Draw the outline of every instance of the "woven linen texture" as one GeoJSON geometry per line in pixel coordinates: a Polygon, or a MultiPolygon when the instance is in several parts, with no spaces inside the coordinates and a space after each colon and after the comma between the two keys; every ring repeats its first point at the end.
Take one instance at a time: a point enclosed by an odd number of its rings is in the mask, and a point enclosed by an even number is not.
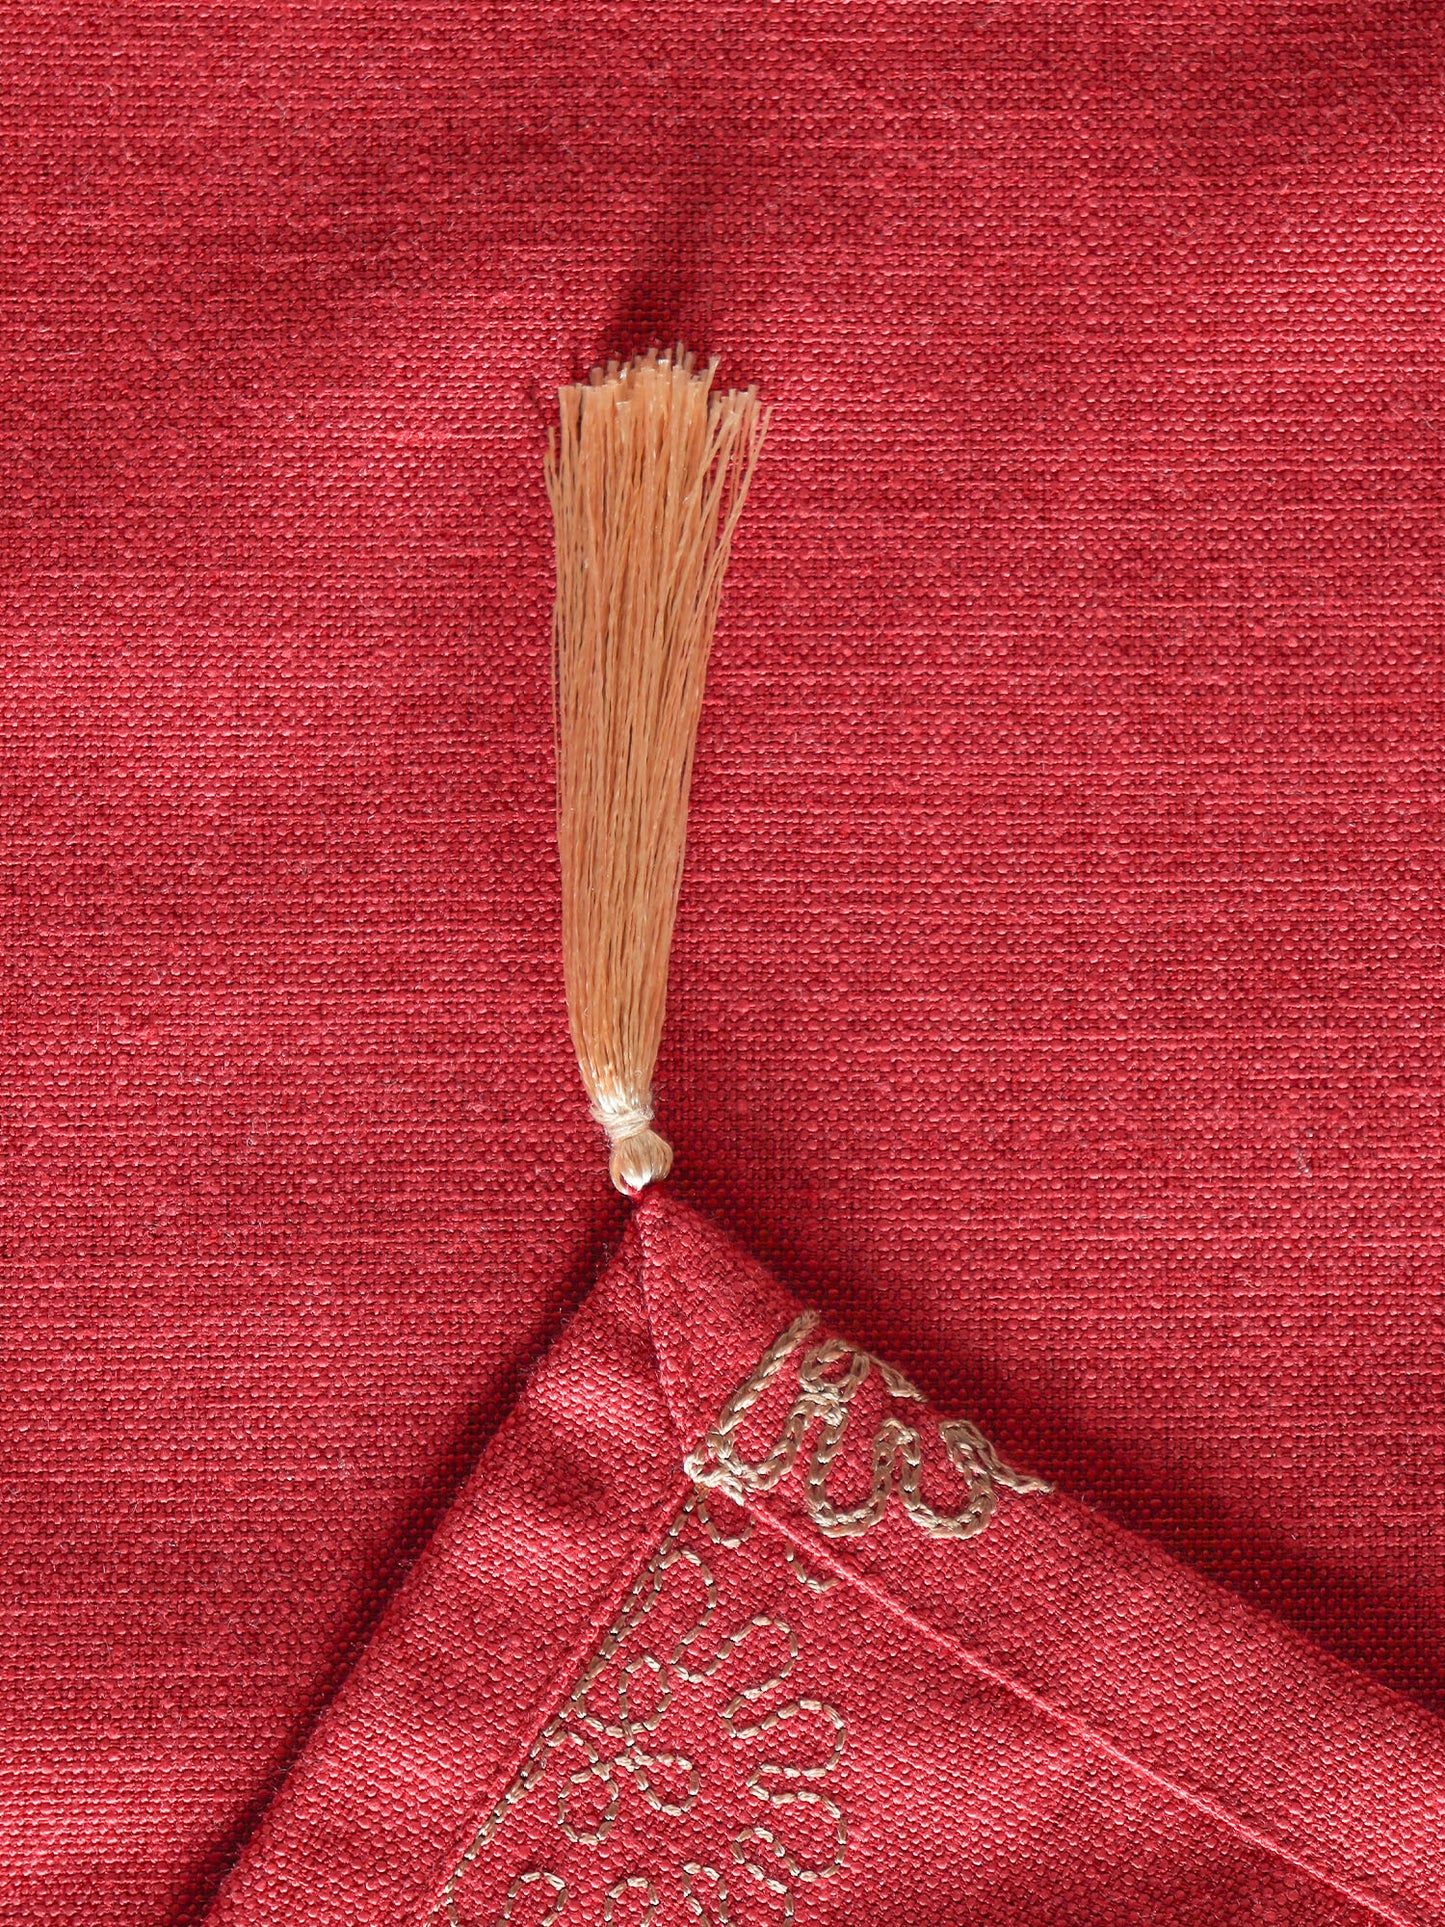
{"type": "Polygon", "coordinates": [[[907,1921],[921,1927],[1271,1920],[1281,1927],[1422,1923],[1445,1918],[1445,1724],[1326,1656],[1005,1459],[968,1422],[941,1418],[906,1378],[789,1304],[763,1270],[672,1197],[650,1194],[607,1274],[534,1374],[223,1888],[207,1927],[493,1926],[495,1922],[729,1927],[907,1921]],[[892,1436],[917,1474],[879,1483],[878,1443],[892,1436]]]}
{"type": "Polygon", "coordinates": [[[540,460],[553,389],[599,356],[682,334],[777,411],[725,592],[703,730],[658,1106],[684,1190],[843,1326],[1062,1485],[1429,1708],[1445,1705],[1440,931],[1441,37],[1439,10],[1410,0],[1173,6],[781,0],[705,6],[121,4],[7,7],[0,22],[3,116],[4,918],[4,1531],[0,1543],[0,1918],[34,1927],[197,1920],[419,1548],[622,1225],[570,1057],[561,993],[545,666],[552,565],[540,460]]]}

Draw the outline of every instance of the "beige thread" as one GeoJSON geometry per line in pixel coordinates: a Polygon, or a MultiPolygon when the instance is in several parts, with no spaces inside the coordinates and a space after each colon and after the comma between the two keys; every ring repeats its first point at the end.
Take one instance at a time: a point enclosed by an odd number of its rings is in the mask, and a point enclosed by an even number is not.
{"type": "Polygon", "coordinates": [[[543,1883],[550,1887],[556,1897],[555,1902],[544,1915],[539,1927],[552,1927],[563,1911],[568,1897],[566,1884],[561,1878],[551,1872],[540,1871],[520,1873],[509,1886],[501,1919],[502,1923],[511,1922],[515,1900],[523,1888],[536,1883],[543,1883]]]}
{"type": "MultiPolygon", "coordinates": [[[[859,1503],[840,1507],[828,1489],[829,1472],[846,1436],[850,1405],[872,1371],[877,1373],[891,1402],[907,1407],[924,1402],[918,1389],[898,1370],[838,1338],[826,1338],[797,1359],[797,1389],[774,1442],[757,1461],[743,1458],[735,1441],[743,1422],[818,1325],[816,1314],[804,1313],[773,1342],[684,1464],[695,1486],[628,1594],[569,1698],[538,1736],[521,1767],[452,1870],[437,1908],[449,1927],[460,1927],[456,1899],[459,1883],[492,1842],[513,1808],[545,1779],[553,1754],[576,1747],[583,1763],[562,1775],[557,1788],[556,1825],[575,1847],[599,1846],[618,1819],[626,1784],[656,1813],[678,1818],[692,1810],[704,1791],[701,1771],[692,1759],[647,1745],[672,1705],[677,1687],[701,1684],[721,1671],[754,1634],[770,1630],[784,1641],[785,1657],[768,1676],[740,1689],[717,1716],[729,1738],[742,1745],[802,1722],[830,1735],[822,1758],[764,1760],[749,1772],[744,1789],[774,1816],[737,1833],[730,1846],[736,1865],[782,1900],[784,1922],[795,1919],[796,1885],[831,1878],[843,1864],[848,1831],[843,1809],[818,1786],[838,1769],[846,1744],[846,1720],[837,1708],[813,1696],[751,1714],[751,1710],[783,1686],[798,1659],[798,1636],[784,1618],[759,1612],[722,1637],[709,1657],[696,1656],[719,1607],[718,1587],[704,1552],[683,1540],[691,1520],[708,1548],[734,1552],[754,1535],[751,1517],[730,1534],[711,1517],[709,1488],[744,1506],[750,1494],[775,1490],[796,1467],[811,1427],[818,1428],[805,1468],[803,1507],[825,1537],[858,1536],[879,1523],[896,1488],[908,1517],[930,1537],[963,1538],[983,1531],[995,1512],[999,1488],[1023,1495],[1053,1490],[1046,1481],[1011,1468],[970,1421],[942,1420],[937,1430],[949,1462],[965,1481],[968,1503],[956,1514],[936,1512],[921,1493],[923,1445],[917,1428],[889,1411],[871,1441],[871,1489],[859,1503]],[[608,1721],[592,1710],[588,1695],[626,1642],[644,1626],[672,1573],[689,1573],[702,1588],[702,1609],[665,1658],[643,1649],[625,1658],[616,1687],[617,1717],[608,1721]],[[827,1858],[811,1864],[796,1853],[780,1829],[791,1807],[814,1808],[831,1824],[834,1846],[827,1858]],[[573,1806],[589,1783],[602,1792],[601,1807],[586,1820],[573,1806]]],[[[675,1870],[683,1901],[702,1927],[734,1927],[728,1883],[719,1869],[688,1860],[675,1870]],[[710,1882],[710,1906],[696,1889],[710,1882]]],[[[509,1923],[522,1889],[541,1882],[554,1897],[539,1927],[554,1927],[568,1903],[567,1883],[551,1869],[532,1869],[513,1878],[499,1923],[509,1923]]],[[[650,1927],[662,1903],[652,1877],[636,1872],[615,1883],[604,1900],[603,1927],[612,1927],[618,1903],[630,1892],[645,1894],[641,1927],[650,1927]]],[[[792,1576],[811,1593],[827,1593],[837,1578],[813,1573],[788,1546],[783,1555],[792,1576]]]]}
{"type": "Polygon", "coordinates": [[[717,1870],[704,1864],[689,1862],[682,1866],[682,1890],[684,1899],[690,1911],[708,1927],[732,1927],[729,1894],[722,1874],[717,1870]],[[694,1892],[693,1884],[700,1876],[713,1882],[715,1898],[722,1910],[715,1916],[694,1892]]]}
{"type": "MultiPolygon", "coordinates": [[[[695,1505],[691,1497],[670,1525],[660,1547],[632,1585],[618,1613],[565,1707],[544,1727],[515,1776],[462,1855],[448,1879],[439,1905],[449,1927],[461,1927],[456,1909],[456,1889],[463,1876],[494,1838],[514,1806],[544,1778],[551,1750],[575,1735],[564,1724],[566,1717],[605,1668],[642,1613],[649,1609],[660,1587],[661,1561],[681,1534],[695,1505]]],[[[576,1736],[594,1761],[598,1752],[581,1736],[576,1736]]]]}
{"type": "MultiPolygon", "coordinates": [[[[752,1636],[768,1630],[783,1640],[784,1658],[767,1676],[741,1688],[717,1716],[730,1739],[742,1744],[794,1724],[821,1725],[829,1739],[822,1758],[796,1760],[769,1757],[754,1767],[743,1784],[747,1793],[779,1816],[778,1824],[742,1828],[731,1844],[737,1866],[782,1899],[784,1921],[794,1919],[794,1882],[827,1879],[842,1863],[847,1827],[840,1807],[812,1785],[836,1771],[846,1743],[846,1724],[837,1707],[807,1696],[752,1716],[749,1710],[783,1686],[798,1658],[797,1635],[785,1619],[758,1613],[722,1638],[706,1658],[699,1650],[720,1606],[717,1583],[703,1551],[682,1541],[689,1520],[695,1520],[707,1546],[731,1552],[751,1539],[754,1523],[747,1519],[738,1533],[726,1533],[713,1521],[703,1489],[695,1488],[632,1588],[570,1697],[533,1744],[522,1766],[452,1870],[436,1910],[450,1927],[460,1927],[456,1893],[463,1878],[495,1838],[509,1813],[545,1779],[553,1753],[575,1746],[583,1760],[558,1783],[556,1821],[560,1833],[577,1847],[598,1846],[619,1817],[624,1785],[629,1783],[651,1809],[676,1818],[691,1810],[703,1790],[700,1770],[685,1756],[652,1751],[643,1743],[672,1705],[675,1687],[698,1684],[723,1671],[752,1636]],[[606,1720],[590,1708],[588,1695],[627,1641],[643,1627],[673,1572],[691,1574],[702,1590],[702,1609],[665,1658],[644,1650],[626,1657],[617,1684],[617,1719],[606,1720]],[[777,1831],[788,1807],[800,1804],[820,1809],[832,1825],[835,1846],[826,1861],[810,1865],[777,1831]],[[602,1807],[586,1820],[573,1812],[574,1801],[590,1782],[603,1791],[602,1807]],[[669,1770],[686,1776],[682,1798],[669,1801],[652,1776],[669,1770]],[[645,1712],[634,1705],[634,1689],[645,1678],[657,1688],[645,1712]]],[[[674,1871],[683,1899],[702,1927],[734,1927],[728,1886],[719,1870],[689,1860],[674,1871]],[[700,1880],[712,1883],[711,1908],[696,1889],[700,1880]]],[[[642,1927],[648,1927],[662,1903],[652,1878],[637,1872],[614,1884],[604,1902],[603,1927],[609,1927],[625,1893],[645,1893],[642,1927]]],[[[501,1919],[507,1923],[523,1886],[544,1881],[556,1897],[541,1927],[560,1920],[568,1893],[559,1873],[535,1868],[513,1879],[501,1919]]]]}
{"type": "Polygon", "coordinates": [[[1002,1460],[979,1429],[966,1420],[940,1421],[937,1432],[951,1466],[965,1482],[968,1503],[957,1513],[938,1512],[925,1499],[921,1490],[923,1445],[917,1428],[891,1413],[884,1418],[871,1444],[871,1488],[859,1503],[840,1507],[829,1492],[829,1472],[847,1433],[851,1403],[872,1370],[876,1370],[891,1400],[904,1404],[923,1402],[921,1392],[898,1370],[838,1338],[827,1338],[803,1355],[797,1369],[798,1387],[778,1436],[761,1458],[750,1462],[737,1450],[736,1435],[744,1420],[818,1322],[816,1314],[806,1311],[772,1343],[755,1369],[733,1393],[700,1444],[685,1459],[685,1469],[696,1484],[723,1490],[735,1503],[744,1504],[749,1494],[774,1491],[795,1467],[810,1427],[819,1427],[805,1473],[804,1508],[824,1537],[845,1537],[865,1534],[882,1519],[896,1486],[909,1519],[931,1538],[966,1538],[984,1530],[995,1512],[999,1488],[1018,1494],[1046,1493],[1054,1489],[1047,1481],[1018,1471],[1002,1460]]]}
{"type": "Polygon", "coordinates": [[[791,1545],[784,1550],[784,1559],[797,1581],[808,1590],[820,1594],[825,1594],[833,1589],[838,1582],[836,1575],[828,1575],[815,1573],[804,1565],[791,1545]]]}
{"type": "Polygon", "coordinates": [[[737,1549],[750,1540],[754,1531],[754,1522],[751,1517],[745,1514],[743,1524],[739,1532],[732,1535],[725,1534],[713,1521],[706,1491],[695,1487],[694,1494],[696,1516],[705,1533],[711,1542],[726,1549],[737,1549]]]}
{"type": "Polygon", "coordinates": [[[814,1698],[802,1699],[772,1710],[753,1723],[743,1723],[738,1717],[743,1708],[775,1691],[790,1674],[799,1654],[796,1635],[786,1621],[767,1614],[757,1614],[721,1641],[717,1653],[695,1673],[678,1667],[684,1678],[700,1681],[719,1671],[752,1633],[770,1628],[783,1635],[788,1656],[774,1675],[740,1691],[723,1710],[720,1719],[729,1736],[740,1742],[757,1738],[801,1714],[817,1715],[833,1729],[833,1742],[825,1761],[803,1765],[766,1760],[753,1770],[746,1783],[749,1794],[779,1809],[797,1803],[819,1806],[833,1823],[837,1847],[829,1861],[818,1867],[807,1867],[776,1843],[776,1836],[768,1829],[748,1828],[733,1841],[733,1852],[740,1865],[779,1894],[788,1893],[761,1864],[748,1858],[743,1850],[753,1839],[768,1842],[796,1879],[809,1880],[827,1877],[841,1866],[847,1828],[840,1807],[820,1794],[789,1789],[788,1781],[823,1779],[836,1768],[842,1758],[846,1737],[845,1721],[837,1709],[814,1698]]]}
{"type": "Polygon", "coordinates": [[[616,1901],[630,1890],[640,1890],[646,1894],[645,1907],[640,1927],[650,1927],[656,1916],[660,1906],[659,1896],[651,1881],[644,1877],[635,1875],[625,1877],[615,1883],[609,1890],[604,1900],[603,1919],[604,1927],[611,1927],[616,1901]]]}

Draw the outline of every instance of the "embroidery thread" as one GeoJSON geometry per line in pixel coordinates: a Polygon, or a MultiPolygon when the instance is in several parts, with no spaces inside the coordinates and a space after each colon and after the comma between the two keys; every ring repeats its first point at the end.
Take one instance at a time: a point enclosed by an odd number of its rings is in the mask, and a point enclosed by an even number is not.
{"type": "Polygon", "coordinates": [[[929,1537],[963,1539],[984,1531],[995,1513],[1000,1488],[1019,1495],[1052,1491],[1049,1482],[1008,1466],[976,1426],[965,1420],[940,1421],[937,1432],[950,1464],[964,1481],[968,1500],[960,1512],[940,1513],[922,1494],[923,1441],[917,1428],[890,1410],[875,1433],[871,1448],[871,1484],[867,1495],[855,1505],[839,1506],[829,1491],[829,1473],[849,1428],[851,1403],[871,1372],[877,1371],[892,1404],[924,1403],[922,1393],[897,1369],[839,1338],[827,1338],[803,1354],[797,1369],[798,1388],[774,1443],[756,1461],[743,1458],[736,1437],[745,1419],[818,1324],[817,1314],[806,1311],[781,1334],[724,1406],[717,1421],[685,1461],[685,1470],[697,1485],[719,1489],[741,1505],[751,1494],[775,1491],[794,1469],[811,1426],[819,1427],[806,1468],[803,1505],[825,1538],[863,1535],[880,1521],[896,1488],[908,1517],[929,1537]]]}
{"type": "MultiPolygon", "coordinates": [[[[822,1786],[839,1767],[846,1744],[846,1722],[838,1708],[812,1695],[770,1705],[792,1673],[800,1653],[796,1630],[777,1612],[754,1613],[706,1651],[720,1604],[710,1557],[735,1551],[752,1538],[752,1521],[730,1534],[713,1521],[705,1491],[696,1488],[635,1583],[568,1700],[542,1731],[522,1765],[453,1868],[432,1919],[463,1927],[458,1893],[514,1809],[548,1779],[554,1760],[575,1747],[582,1763],[564,1772],[556,1785],[555,1827],[574,1847],[598,1847],[614,1829],[628,1785],[653,1812],[677,1819],[692,1810],[703,1791],[702,1773],[691,1757],[652,1749],[649,1736],[660,1727],[678,1691],[723,1675],[754,1636],[770,1633],[782,1646],[782,1660],[736,1690],[717,1715],[725,1735],[741,1747],[788,1730],[803,1736],[799,1752],[769,1743],[768,1755],[749,1771],[743,1790],[767,1810],[767,1820],[740,1828],[730,1843],[735,1866],[781,1901],[780,1920],[794,1920],[797,1884],[830,1878],[842,1865],[847,1829],[842,1807],[822,1786]],[[640,1642],[673,1573],[690,1574],[702,1589],[702,1611],[663,1655],[640,1642]],[[810,1859],[785,1827],[788,1809],[809,1808],[832,1842],[824,1856],[810,1859]],[[620,1657],[615,1684],[616,1719],[603,1718],[588,1698],[620,1657]],[[632,1688],[649,1681],[647,1710],[635,1709],[632,1688]],[[584,1816],[579,1810],[590,1787],[600,1802],[584,1816]],[[701,1533],[701,1549],[685,1537],[692,1521],[701,1533]]],[[[661,1889],[672,1881],[701,1927],[735,1927],[727,1877],[717,1868],[689,1858],[670,1870],[628,1871],[603,1897],[602,1927],[619,1927],[624,1903],[642,1907],[641,1927],[654,1918],[661,1904],[661,1889]]],[[[570,1918],[568,1881],[554,1868],[533,1866],[511,1879],[497,1925],[511,1924],[527,1889],[543,1888],[541,1927],[570,1918]]],[[[796,1561],[786,1568],[803,1579],[796,1561]]]]}
{"type": "MultiPolygon", "coordinates": [[[[968,1420],[941,1420],[936,1430],[949,1462],[966,1484],[966,1504],[954,1514],[935,1510],[922,1493],[923,1438],[910,1410],[925,1400],[904,1374],[844,1340],[829,1337],[803,1351],[818,1316],[805,1312],[771,1345],[684,1464],[694,1488],[639,1576],[568,1699],[542,1730],[519,1770],[453,1868],[431,1919],[462,1927],[458,1893],[514,1809],[548,1779],[557,1760],[554,1827],[575,1848],[597,1848],[613,1832],[627,1787],[653,1812],[677,1820],[692,1811],[704,1793],[703,1774],[695,1759],[651,1744],[679,1692],[723,1673],[755,1635],[772,1633],[784,1655],[762,1678],[741,1686],[716,1715],[726,1735],[739,1746],[769,1738],[769,1756],[751,1768],[743,1787],[767,1815],[732,1835],[734,1865],[774,1896],[784,1922],[793,1921],[799,1886],[835,1876],[843,1864],[848,1829],[841,1804],[825,1786],[845,1756],[846,1720],[838,1707],[812,1695],[770,1705],[793,1671],[800,1651],[795,1628],[775,1611],[754,1613],[708,1648],[720,1600],[710,1560],[746,1545],[755,1531],[751,1518],[729,1533],[712,1518],[707,1494],[716,1489],[738,1504],[779,1487],[795,1469],[816,1426],[804,1476],[803,1506],[825,1538],[860,1536],[878,1524],[897,1490],[908,1518],[930,1537],[962,1539],[984,1531],[995,1513],[1000,1489],[1020,1495],[1052,1491],[1048,1482],[1010,1467],[968,1420]],[[841,1506],[829,1490],[830,1471],[843,1445],[857,1393],[876,1372],[888,1404],[870,1446],[871,1485],[861,1502],[841,1506]],[[702,1590],[702,1610],[664,1653],[644,1643],[646,1627],[673,1574],[690,1575],[702,1590]],[[776,1438],[759,1459],[744,1457],[737,1436],[749,1414],[786,1370],[795,1361],[797,1385],[776,1438]],[[809,1809],[832,1843],[827,1853],[809,1859],[787,1829],[788,1811],[809,1809]],[[822,1743],[786,1759],[771,1735],[820,1729],[822,1743]],[[614,1683],[615,1718],[594,1710],[589,1696],[618,1661],[614,1683]]],[[[628,1871],[603,1897],[602,1927],[617,1927],[619,1907],[641,1905],[641,1927],[655,1919],[670,1881],[701,1927],[734,1927],[733,1899],[723,1870],[691,1858],[667,1870],[628,1871]]],[[[495,1921],[507,1927],[529,1890],[541,1890],[526,1908],[530,1920],[541,1901],[540,1927],[551,1927],[569,1913],[569,1881],[551,1867],[531,1866],[513,1877],[495,1921]]],[[[785,1570],[809,1594],[829,1593],[837,1577],[811,1572],[790,1545],[781,1551],[785,1570]]]]}

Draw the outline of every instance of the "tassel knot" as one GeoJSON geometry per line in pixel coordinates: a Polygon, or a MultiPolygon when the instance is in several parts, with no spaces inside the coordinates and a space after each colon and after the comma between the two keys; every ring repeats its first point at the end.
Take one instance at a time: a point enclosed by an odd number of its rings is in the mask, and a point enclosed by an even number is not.
{"type": "Polygon", "coordinates": [[[673,1149],[666,1139],[651,1129],[654,1114],[649,1096],[642,1104],[625,1098],[593,1097],[590,1114],[606,1133],[611,1146],[609,1169],[613,1184],[623,1193],[634,1194],[669,1175],[673,1161],[673,1149]]]}

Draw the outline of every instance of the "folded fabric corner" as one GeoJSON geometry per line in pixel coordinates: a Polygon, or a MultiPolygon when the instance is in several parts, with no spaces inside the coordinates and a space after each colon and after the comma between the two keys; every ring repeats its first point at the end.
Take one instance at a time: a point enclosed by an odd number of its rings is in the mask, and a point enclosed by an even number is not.
{"type": "Polygon", "coordinates": [[[538,1927],[738,1927],[777,1922],[1000,1923],[1152,1921],[1425,1922],[1445,1919],[1445,1727],[1052,1488],[966,1419],[938,1415],[905,1376],[828,1329],[749,1258],[664,1189],[640,1203],[615,1260],[536,1371],[299,1761],[213,1907],[217,1927],[387,1923],[538,1927]]]}

